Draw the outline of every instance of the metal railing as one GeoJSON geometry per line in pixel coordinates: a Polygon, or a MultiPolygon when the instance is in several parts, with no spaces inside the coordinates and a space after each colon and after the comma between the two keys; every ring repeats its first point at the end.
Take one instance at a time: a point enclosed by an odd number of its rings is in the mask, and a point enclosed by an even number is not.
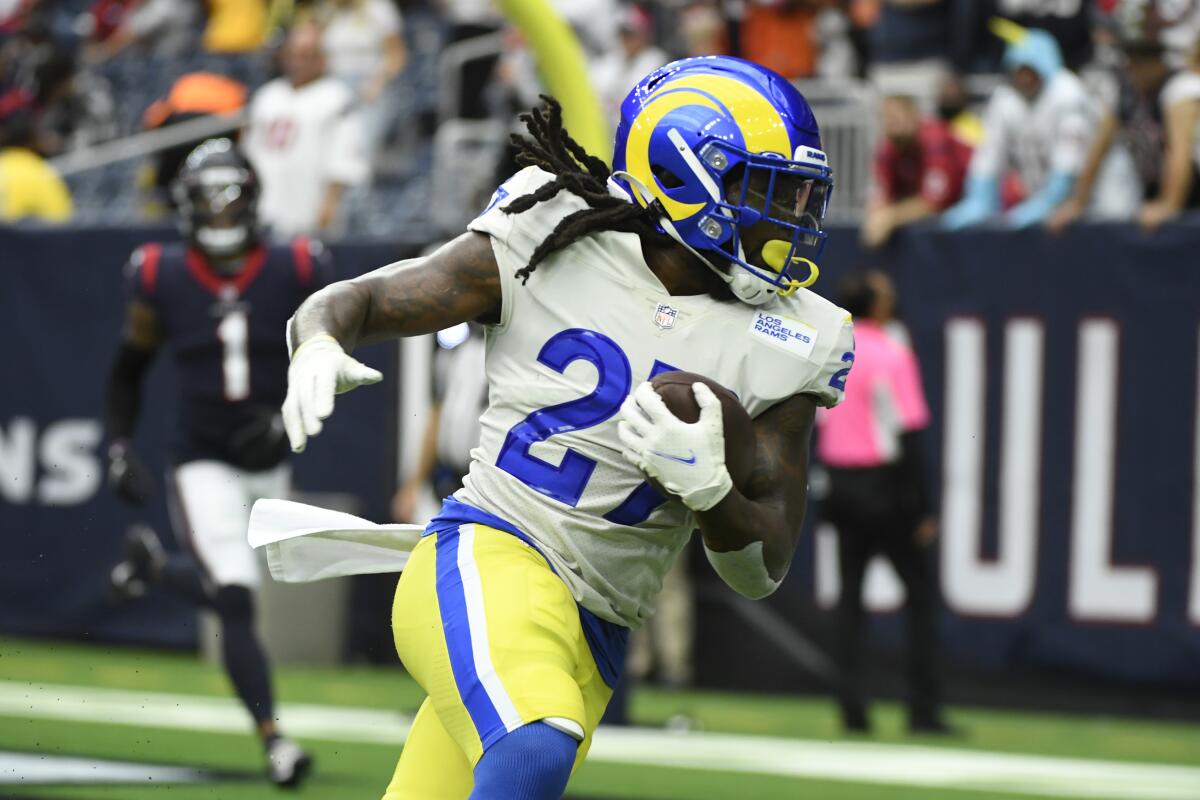
{"type": "Polygon", "coordinates": [[[845,223],[860,222],[867,202],[872,178],[871,173],[877,130],[877,98],[869,84],[857,81],[804,81],[796,84],[812,107],[820,126],[822,145],[830,160],[835,183],[827,216],[827,221],[845,223]]]}
{"type": "Polygon", "coordinates": [[[448,235],[460,233],[483,208],[496,185],[496,169],[507,138],[509,124],[501,119],[481,120],[447,119],[440,124],[434,136],[433,153],[434,168],[430,190],[431,221],[440,234],[448,235]]]}
{"type": "Polygon", "coordinates": [[[461,116],[462,81],[466,64],[480,59],[497,56],[503,51],[504,32],[498,32],[463,40],[445,47],[438,60],[438,77],[440,92],[438,109],[440,121],[455,120],[461,116]]]}
{"type": "Polygon", "coordinates": [[[238,112],[232,114],[204,116],[114,140],[67,153],[54,159],[50,163],[61,175],[68,176],[127,160],[142,157],[193,141],[200,140],[234,131],[241,127],[245,119],[244,113],[238,112]]]}

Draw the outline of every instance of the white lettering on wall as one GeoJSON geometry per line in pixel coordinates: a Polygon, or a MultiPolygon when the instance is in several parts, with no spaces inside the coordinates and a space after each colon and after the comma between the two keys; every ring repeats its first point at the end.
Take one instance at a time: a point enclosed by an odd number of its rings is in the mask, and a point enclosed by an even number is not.
{"type": "Polygon", "coordinates": [[[81,504],[91,499],[100,487],[103,475],[103,466],[96,452],[102,437],[101,423],[93,419],[68,419],[55,422],[46,427],[39,436],[34,420],[27,417],[14,417],[6,426],[0,421],[0,500],[13,504],[72,505],[81,504]]]}
{"type": "Polygon", "coordinates": [[[100,422],[90,419],[69,419],[59,421],[49,426],[42,435],[39,451],[44,472],[38,483],[37,495],[39,503],[46,505],[76,505],[87,501],[94,495],[100,486],[103,469],[95,451],[102,437],[100,422]]]}
{"type": "Polygon", "coordinates": [[[6,428],[0,424],[0,498],[14,504],[21,504],[29,502],[34,490],[36,471],[35,452],[36,428],[33,420],[26,417],[16,417],[11,420],[6,428]]]}
{"type": "Polygon", "coordinates": [[[1152,621],[1156,613],[1157,576],[1152,568],[1143,566],[1116,566],[1111,563],[1113,494],[1114,490],[1119,333],[1115,321],[1091,318],[1080,325],[1076,403],[1069,597],[1069,612],[1074,618],[1091,621],[1146,623],[1152,621]]]}
{"type": "Polygon", "coordinates": [[[1013,616],[1024,612],[1032,599],[1035,586],[1039,507],[1044,331],[1039,320],[1015,319],[1006,325],[998,510],[998,552],[994,561],[981,558],[983,522],[986,373],[986,332],[980,319],[953,319],[946,328],[946,421],[944,445],[942,579],[947,605],[960,613],[993,616],[1013,616]]]}

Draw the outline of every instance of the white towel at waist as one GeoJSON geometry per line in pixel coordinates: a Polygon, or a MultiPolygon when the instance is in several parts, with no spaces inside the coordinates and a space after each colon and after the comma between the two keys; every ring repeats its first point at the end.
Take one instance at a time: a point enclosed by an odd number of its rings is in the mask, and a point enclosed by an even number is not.
{"type": "Polygon", "coordinates": [[[306,582],[341,576],[402,571],[422,534],[423,526],[406,524],[377,524],[350,514],[286,500],[260,499],[252,507],[247,538],[252,547],[265,549],[269,570],[275,580],[289,583],[306,582]]]}

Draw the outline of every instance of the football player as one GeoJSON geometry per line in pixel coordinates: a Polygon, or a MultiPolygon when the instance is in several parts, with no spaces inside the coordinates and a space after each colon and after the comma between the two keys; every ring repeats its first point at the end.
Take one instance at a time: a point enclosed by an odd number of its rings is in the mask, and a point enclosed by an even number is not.
{"type": "Polygon", "coordinates": [[[558,798],[586,750],[621,669],[628,633],[651,616],[663,576],[697,526],[714,569],[734,590],[755,599],[773,593],[789,569],[805,511],[808,450],[815,409],[839,403],[854,353],[849,314],[805,288],[815,279],[832,176],[812,111],[800,93],[778,74],[737,58],[703,57],[671,63],[642,80],[623,103],[611,170],[569,138],[556,102],[525,117],[530,136],[521,147],[525,167],[502,186],[469,231],[426,258],[395,264],[319,292],[301,306],[288,328],[293,353],[283,417],[293,449],[300,452],[333,411],[335,394],[381,378],[347,353],[364,340],[429,333],[456,321],[477,320],[486,327],[489,401],[463,489],[448,498],[414,550],[399,581],[393,612],[394,638],[404,665],[426,691],[385,799],[558,798]],[[670,369],[701,373],[734,391],[755,422],[756,467],[745,485],[734,486],[725,466],[721,403],[707,385],[693,384],[700,420],[687,425],[672,414],[647,380],[670,369]]]}
{"type": "Polygon", "coordinates": [[[227,138],[203,143],[188,156],[173,189],[185,242],[145,245],[135,251],[125,271],[130,293],[122,341],[112,366],[107,396],[110,485],[121,500],[141,505],[149,498],[151,479],[132,447],[145,373],[162,346],[169,348],[179,376],[179,418],[170,455],[168,498],[173,524],[188,553],[167,554],[151,529],[136,525],[126,537],[127,559],[112,571],[112,585],[122,597],[142,595],[148,584],[161,582],[215,612],[220,622],[223,663],[235,690],[252,717],[266,751],[268,776],[278,785],[297,786],[312,763],[309,754],[277,732],[267,660],[254,631],[254,595],[260,580],[257,558],[245,540],[249,508],[257,497],[287,495],[290,479],[286,440],[277,409],[286,392],[287,352],[278,335],[303,298],[331,281],[331,268],[319,243],[299,238],[287,246],[270,246],[260,241],[257,216],[258,180],[252,167],[227,138]]]}

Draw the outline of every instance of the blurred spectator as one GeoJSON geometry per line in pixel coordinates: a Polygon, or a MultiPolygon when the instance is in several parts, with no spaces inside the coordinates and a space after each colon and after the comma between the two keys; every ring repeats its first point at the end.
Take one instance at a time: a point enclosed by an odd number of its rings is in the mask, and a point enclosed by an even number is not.
{"type": "Polygon", "coordinates": [[[266,0],[206,0],[208,16],[201,43],[205,51],[217,53],[252,53],[262,46],[267,35],[268,17],[268,5],[266,0]]]}
{"type": "Polygon", "coordinates": [[[395,117],[396,101],[393,82],[404,68],[408,57],[402,34],[402,19],[393,0],[329,0],[317,7],[317,19],[323,26],[322,42],[327,60],[329,74],[347,85],[358,99],[363,128],[364,144],[370,157],[378,149],[395,117]]]}
{"type": "Polygon", "coordinates": [[[954,136],[972,148],[977,147],[983,136],[983,124],[981,118],[969,107],[969,98],[962,81],[957,75],[952,75],[943,82],[939,91],[937,105],[937,115],[949,125],[954,136]]]}
{"type": "Polygon", "coordinates": [[[124,13],[115,29],[109,35],[102,35],[102,28],[98,28],[91,44],[85,49],[85,57],[92,62],[105,61],[129,49],[143,55],[166,57],[182,55],[195,47],[201,14],[198,0],[133,0],[123,6],[124,13]]]}
{"type": "Polygon", "coordinates": [[[716,3],[709,0],[690,3],[679,12],[678,24],[683,57],[730,54],[728,27],[725,19],[716,3]]]}
{"type": "MultiPolygon", "coordinates": [[[[1150,32],[1157,41],[1163,45],[1165,61],[1174,69],[1186,68],[1194,64],[1194,51],[1197,43],[1200,39],[1200,3],[1190,2],[1181,3],[1176,0],[1153,0],[1153,28],[1150,32]]],[[[1122,0],[1127,4],[1129,0],[1122,0]]]]}
{"type": "Polygon", "coordinates": [[[921,435],[930,420],[915,354],[885,329],[894,320],[895,292],[889,277],[878,271],[853,273],[842,282],[838,303],[854,317],[856,352],[843,404],[818,414],[817,454],[829,473],[829,493],[823,505],[825,517],[838,531],[840,595],[837,607],[837,654],[842,682],[839,693],[843,722],[848,731],[869,730],[862,685],[861,647],[864,629],[863,584],[867,565],[877,552],[886,555],[905,585],[908,634],[909,730],[931,733],[951,732],[941,716],[941,680],[938,664],[937,612],[939,603],[938,581],[929,556],[929,546],[937,536],[937,523],[927,490],[921,435]]]}
{"type": "Polygon", "coordinates": [[[878,18],[873,29],[870,44],[870,79],[880,93],[886,95],[908,95],[916,98],[923,111],[930,111],[941,85],[949,73],[951,0],[882,0],[878,18]]]}
{"type": "Polygon", "coordinates": [[[1114,143],[1120,138],[1130,147],[1141,184],[1143,202],[1139,215],[1140,225],[1147,230],[1154,230],[1186,209],[1200,208],[1200,150],[1197,139],[1197,125],[1200,121],[1200,76],[1195,67],[1175,72],[1167,65],[1165,49],[1160,42],[1145,39],[1129,42],[1125,47],[1127,61],[1117,107],[1106,113],[1071,198],[1058,209],[1048,222],[1052,230],[1060,230],[1082,216],[1087,210],[1100,168],[1114,143]]]}
{"type": "Polygon", "coordinates": [[[870,61],[870,39],[874,28],[878,21],[881,9],[881,0],[845,0],[847,16],[850,24],[849,38],[855,52],[858,69],[857,78],[867,78],[867,67],[870,61]]]}
{"type": "Polygon", "coordinates": [[[64,181],[35,149],[33,122],[30,113],[23,111],[17,111],[0,120],[0,222],[11,222],[30,219],[62,223],[70,218],[72,211],[71,196],[64,181]]]}
{"type": "Polygon", "coordinates": [[[589,60],[601,57],[615,50],[618,45],[617,29],[619,14],[619,0],[551,0],[553,5],[577,34],[589,60]]]}
{"type": "Polygon", "coordinates": [[[26,8],[30,5],[29,0],[0,0],[0,37],[18,30],[23,21],[26,8]]]}
{"type": "Polygon", "coordinates": [[[666,53],[654,45],[654,33],[653,20],[645,10],[637,6],[628,6],[622,11],[618,28],[620,48],[602,57],[591,70],[592,79],[606,116],[614,125],[619,118],[621,103],[632,88],[644,77],[670,60],[666,53]]]}
{"type": "MultiPolygon", "coordinates": [[[[942,216],[946,227],[957,228],[985,221],[1001,211],[1001,182],[1009,170],[1014,170],[1023,182],[1026,198],[1004,213],[1005,224],[1018,228],[1038,223],[1069,196],[1082,169],[1099,120],[1099,108],[1076,75],[1063,67],[1058,45],[1052,36],[1044,31],[1021,29],[1009,23],[996,29],[1009,40],[1004,59],[1010,81],[997,87],[990,98],[986,112],[983,139],[972,158],[963,199],[942,216]]],[[[1131,212],[1128,192],[1115,185],[1106,198],[1102,213],[1113,216],[1131,212]]],[[[1121,167],[1114,161],[1112,174],[1121,167]]]]}
{"type": "Polygon", "coordinates": [[[8,107],[26,107],[34,113],[35,140],[40,153],[49,156],[110,138],[116,134],[115,108],[107,82],[101,77],[77,70],[75,55],[66,44],[55,36],[44,4],[31,3],[20,28],[0,44],[0,117],[8,107]]]}
{"type": "Polygon", "coordinates": [[[767,67],[790,79],[813,77],[816,73],[820,49],[816,33],[817,11],[826,4],[823,0],[755,0],[746,9],[741,28],[740,48],[742,57],[767,67]]]}
{"type": "Polygon", "coordinates": [[[279,236],[326,231],[335,222],[345,188],[368,180],[369,168],[362,139],[361,122],[353,112],[354,96],[342,82],[327,75],[319,26],[305,22],[292,29],[281,53],[285,75],[262,86],[251,99],[248,123],[243,135],[244,148],[259,174],[262,185],[260,216],[279,236]]]}
{"type": "Polygon", "coordinates": [[[4,84],[0,82],[0,120],[11,114],[21,111],[28,111],[32,109],[34,102],[34,97],[27,91],[19,87],[4,84]]]}
{"type": "Polygon", "coordinates": [[[923,118],[914,98],[903,96],[885,97],[881,105],[883,136],[876,153],[874,166],[875,188],[861,232],[862,243],[875,248],[887,242],[896,229],[939,213],[960,199],[972,149],[955,136],[949,124],[940,118],[923,118]]]}
{"type": "Polygon", "coordinates": [[[316,17],[323,27],[322,43],[327,61],[329,74],[345,83],[367,104],[376,101],[387,86],[403,69],[407,60],[407,52],[402,35],[403,25],[401,16],[393,0],[328,0],[316,8],[316,17]]]}
{"type": "Polygon", "coordinates": [[[87,71],[78,71],[73,57],[64,52],[57,52],[38,67],[36,73],[37,140],[40,151],[50,156],[92,145],[114,138],[117,134],[114,101],[108,84],[102,77],[87,71]]]}
{"type": "Polygon", "coordinates": [[[86,24],[90,40],[94,43],[104,42],[114,35],[122,25],[127,15],[138,0],[95,0],[85,16],[86,24]]]}
{"type": "MultiPolygon", "coordinates": [[[[446,42],[450,45],[494,34],[501,29],[501,20],[491,0],[437,0],[449,25],[446,42]]],[[[486,119],[489,115],[485,93],[499,57],[499,53],[471,60],[464,64],[460,78],[458,105],[458,116],[467,119],[486,119]]]]}
{"type": "Polygon", "coordinates": [[[818,11],[815,21],[815,34],[820,44],[820,50],[816,76],[824,80],[833,81],[843,81],[858,77],[861,71],[859,57],[853,38],[854,34],[851,21],[842,8],[827,6],[818,11]]]}
{"type": "MultiPolygon", "coordinates": [[[[156,129],[212,114],[231,114],[242,109],[246,105],[247,89],[241,83],[225,76],[204,72],[186,73],[175,81],[166,97],[153,103],[142,116],[145,129],[156,129]]],[[[174,208],[175,198],[170,189],[187,156],[207,137],[200,137],[161,151],[153,159],[153,184],[158,201],[174,208]]]]}
{"type": "MultiPolygon", "coordinates": [[[[591,63],[603,59],[617,49],[616,24],[618,6],[614,0],[553,0],[553,5],[576,34],[583,49],[586,62],[591,63]]],[[[506,30],[506,41],[497,69],[497,78],[511,96],[512,104],[517,108],[523,109],[539,104],[538,96],[544,89],[533,54],[528,48],[521,33],[514,28],[506,30]]]]}
{"type": "Polygon", "coordinates": [[[1025,28],[1045,31],[1055,38],[1067,69],[1078,71],[1092,60],[1094,2],[1082,0],[1063,2],[1056,0],[956,0],[957,4],[952,30],[947,33],[955,49],[955,62],[961,69],[974,72],[994,72],[1000,68],[1004,54],[1003,42],[990,34],[989,28],[992,18],[1001,17],[1025,28]]]}
{"type": "Polygon", "coordinates": [[[22,25],[7,39],[0,39],[0,83],[13,87],[18,87],[32,95],[36,90],[38,69],[56,56],[66,55],[65,49],[54,40],[51,30],[39,16],[32,14],[22,18],[22,25]]]}

